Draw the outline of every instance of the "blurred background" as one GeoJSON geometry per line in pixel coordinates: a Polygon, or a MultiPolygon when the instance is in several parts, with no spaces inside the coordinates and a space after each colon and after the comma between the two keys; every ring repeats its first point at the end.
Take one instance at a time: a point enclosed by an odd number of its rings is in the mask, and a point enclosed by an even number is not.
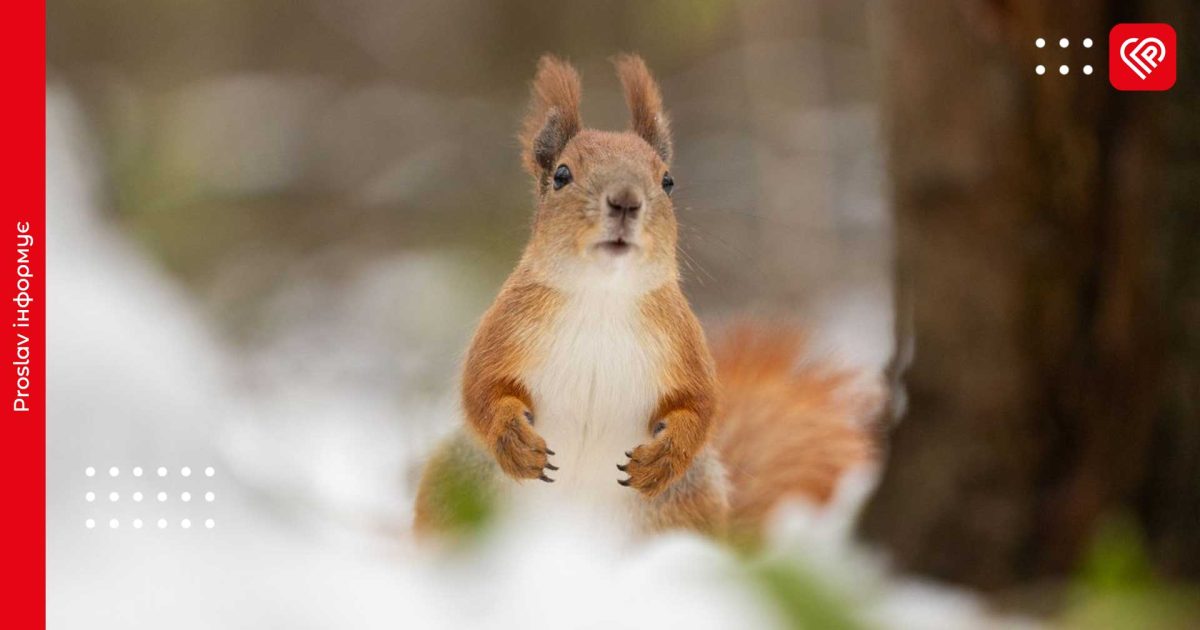
{"type": "Polygon", "coordinates": [[[1198,291],[1196,80],[1182,59],[1178,88],[1155,101],[1115,96],[1106,83],[1106,30],[1116,21],[1172,21],[1186,55],[1196,54],[1194,10],[1173,2],[941,2],[726,0],[590,2],[322,0],[52,0],[47,3],[47,170],[50,318],[48,498],[50,618],[53,627],[492,627],[541,619],[565,626],[623,627],[631,613],[704,627],[1004,627],[1045,623],[1094,627],[1093,620],[1196,622],[1195,593],[1178,583],[1197,572],[1200,470],[1197,367],[1198,291]],[[622,129],[628,118],[608,59],[625,50],[642,54],[659,79],[674,125],[685,291],[709,326],[742,315],[794,318],[812,330],[814,354],[907,383],[887,419],[895,454],[869,501],[876,478],[853,479],[834,507],[782,517],[776,556],[750,561],[687,537],[654,544],[633,558],[582,523],[536,532],[505,531],[472,557],[430,558],[407,547],[413,489],[424,453],[456,423],[457,369],[475,323],[516,261],[529,230],[532,185],[519,165],[515,136],[537,56],[554,51],[582,70],[586,125],[622,129]],[[1035,78],[1036,54],[1097,67],[1096,75],[1035,78]],[[1097,49],[1037,52],[1030,42],[1039,35],[1095,38],[1097,49]],[[172,499],[135,506],[128,494],[163,489],[172,499]],[[214,478],[180,478],[182,465],[215,468],[214,478]],[[213,489],[218,501],[183,503],[173,497],[213,489]],[[150,481],[128,471],[162,466],[172,474],[150,481]],[[864,552],[860,539],[892,553],[893,565],[864,552]]]}
{"type": "MultiPolygon", "coordinates": [[[[886,291],[887,238],[868,3],[756,3],[743,7],[728,1],[641,3],[567,3],[551,9],[540,3],[255,1],[222,3],[52,2],[49,9],[49,80],[69,87],[94,130],[108,195],[105,213],[196,295],[220,325],[249,346],[262,345],[296,320],[315,316],[304,295],[338,309],[319,291],[341,291],[373,265],[422,254],[467,268],[448,288],[472,319],[519,256],[531,214],[531,183],[519,166],[515,136],[536,58],[547,51],[570,58],[585,76],[585,122],[601,128],[625,128],[629,121],[609,59],[619,51],[637,51],[648,59],[669,99],[680,150],[678,203],[685,218],[689,292],[710,314],[756,307],[795,312],[842,290],[886,291]]],[[[379,309],[378,317],[396,317],[395,309],[379,309]]],[[[459,316],[432,307],[447,322],[459,316]]]]}

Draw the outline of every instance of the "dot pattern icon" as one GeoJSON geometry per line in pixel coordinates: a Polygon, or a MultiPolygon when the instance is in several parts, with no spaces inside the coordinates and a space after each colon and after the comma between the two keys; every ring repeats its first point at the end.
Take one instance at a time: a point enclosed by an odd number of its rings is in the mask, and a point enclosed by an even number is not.
{"type": "MultiPolygon", "coordinates": [[[[141,517],[129,519],[123,523],[121,518],[110,517],[104,520],[95,515],[90,515],[84,521],[85,528],[91,530],[107,520],[108,530],[120,530],[123,524],[139,530],[151,522],[161,530],[170,527],[171,521],[163,517],[145,520],[141,517]]],[[[135,483],[142,486],[128,495],[134,503],[141,503],[147,494],[152,494],[159,504],[167,503],[172,497],[167,491],[150,488],[155,482],[141,480],[146,470],[138,466],[128,470],[134,479],[126,483],[135,483]]],[[[124,496],[117,489],[89,488],[82,497],[90,509],[103,509],[103,505],[120,504],[124,496]],[[101,497],[106,497],[108,502],[97,501],[101,497]]],[[[201,488],[181,491],[176,495],[181,503],[192,503],[193,491],[199,490],[195,495],[204,497],[201,505],[214,503],[217,495],[212,490],[201,488]]],[[[90,483],[105,483],[105,477],[98,473],[97,467],[89,466],[82,471],[90,483]]],[[[109,483],[120,483],[123,471],[117,466],[111,466],[106,470],[109,483]]],[[[170,475],[171,471],[166,466],[159,466],[153,469],[160,483],[170,475]]],[[[215,467],[208,466],[201,469],[204,478],[199,478],[199,483],[216,476],[215,467]]],[[[179,478],[191,480],[193,468],[185,466],[178,469],[179,478]]],[[[192,529],[193,518],[182,518],[176,522],[180,529],[192,529]]],[[[195,522],[203,523],[204,529],[215,529],[216,521],[209,516],[195,522]]]]}
{"type": "MultiPolygon", "coordinates": [[[[1061,37],[1056,41],[1058,52],[1054,51],[1046,37],[1039,37],[1034,40],[1034,47],[1044,52],[1038,54],[1040,61],[1045,61],[1053,57],[1061,61],[1063,51],[1069,51],[1072,45],[1072,40],[1067,37],[1061,37]]],[[[1034,71],[1037,76],[1044,76],[1051,73],[1049,68],[1055,68],[1055,66],[1044,63],[1039,63],[1034,66],[1034,71]]],[[[1068,76],[1072,71],[1072,66],[1068,63],[1060,63],[1056,66],[1058,76],[1068,76]]],[[[1094,40],[1088,36],[1078,42],[1081,47],[1088,50],[1092,49],[1094,45],[1094,40]]],[[[1084,76],[1091,76],[1094,72],[1094,67],[1090,64],[1083,64],[1080,70],[1084,76]]]]}

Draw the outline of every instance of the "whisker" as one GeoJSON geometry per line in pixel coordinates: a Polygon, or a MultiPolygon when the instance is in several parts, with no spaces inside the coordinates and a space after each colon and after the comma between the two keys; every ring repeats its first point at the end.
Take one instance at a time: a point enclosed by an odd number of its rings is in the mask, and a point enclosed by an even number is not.
{"type": "Polygon", "coordinates": [[[704,279],[701,275],[707,276],[711,280],[716,280],[715,276],[710,273],[681,246],[677,245],[677,251],[683,261],[689,272],[695,272],[698,274],[694,277],[701,286],[704,286],[704,279]]]}

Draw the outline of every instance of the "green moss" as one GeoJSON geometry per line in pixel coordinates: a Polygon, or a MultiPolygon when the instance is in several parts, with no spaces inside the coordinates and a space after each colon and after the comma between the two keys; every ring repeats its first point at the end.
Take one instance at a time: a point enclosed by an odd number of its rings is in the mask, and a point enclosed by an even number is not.
{"type": "Polygon", "coordinates": [[[480,480],[453,467],[443,469],[444,475],[438,483],[434,484],[435,500],[444,511],[442,515],[449,530],[461,534],[471,535],[482,531],[493,520],[496,510],[493,494],[480,480]]]}
{"type": "Polygon", "coordinates": [[[1060,626],[1066,628],[1113,630],[1179,629],[1200,627],[1200,590],[1164,582],[1155,575],[1140,532],[1132,520],[1124,517],[1111,519],[1100,528],[1072,588],[1069,604],[1060,621],[1060,626]]]}
{"type": "Polygon", "coordinates": [[[759,559],[748,562],[747,567],[752,580],[780,613],[791,629],[852,630],[865,627],[854,616],[850,606],[817,576],[812,574],[797,562],[775,559],[759,559]]]}

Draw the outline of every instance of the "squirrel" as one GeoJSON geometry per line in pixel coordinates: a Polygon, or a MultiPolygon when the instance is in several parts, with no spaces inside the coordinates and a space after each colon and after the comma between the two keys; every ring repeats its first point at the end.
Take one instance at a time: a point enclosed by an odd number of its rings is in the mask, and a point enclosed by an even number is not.
{"type": "Polygon", "coordinates": [[[523,166],[533,176],[536,205],[530,242],[479,325],[466,358],[462,376],[463,426],[437,449],[423,470],[416,501],[414,529],[419,536],[447,531],[454,484],[463,480],[534,514],[566,504],[585,505],[617,526],[639,533],[681,528],[717,535],[755,535],[778,500],[793,494],[821,502],[829,497],[842,471],[875,457],[866,422],[875,404],[873,395],[846,393],[853,374],[818,367],[796,370],[804,335],[787,327],[744,324],[725,333],[712,353],[703,330],[682,291],[676,255],[678,226],[672,199],[672,139],[659,88],[641,57],[623,54],[614,61],[631,117],[630,131],[611,132],[582,127],[580,76],[570,64],[548,54],[540,59],[520,136],[523,166]]]}

